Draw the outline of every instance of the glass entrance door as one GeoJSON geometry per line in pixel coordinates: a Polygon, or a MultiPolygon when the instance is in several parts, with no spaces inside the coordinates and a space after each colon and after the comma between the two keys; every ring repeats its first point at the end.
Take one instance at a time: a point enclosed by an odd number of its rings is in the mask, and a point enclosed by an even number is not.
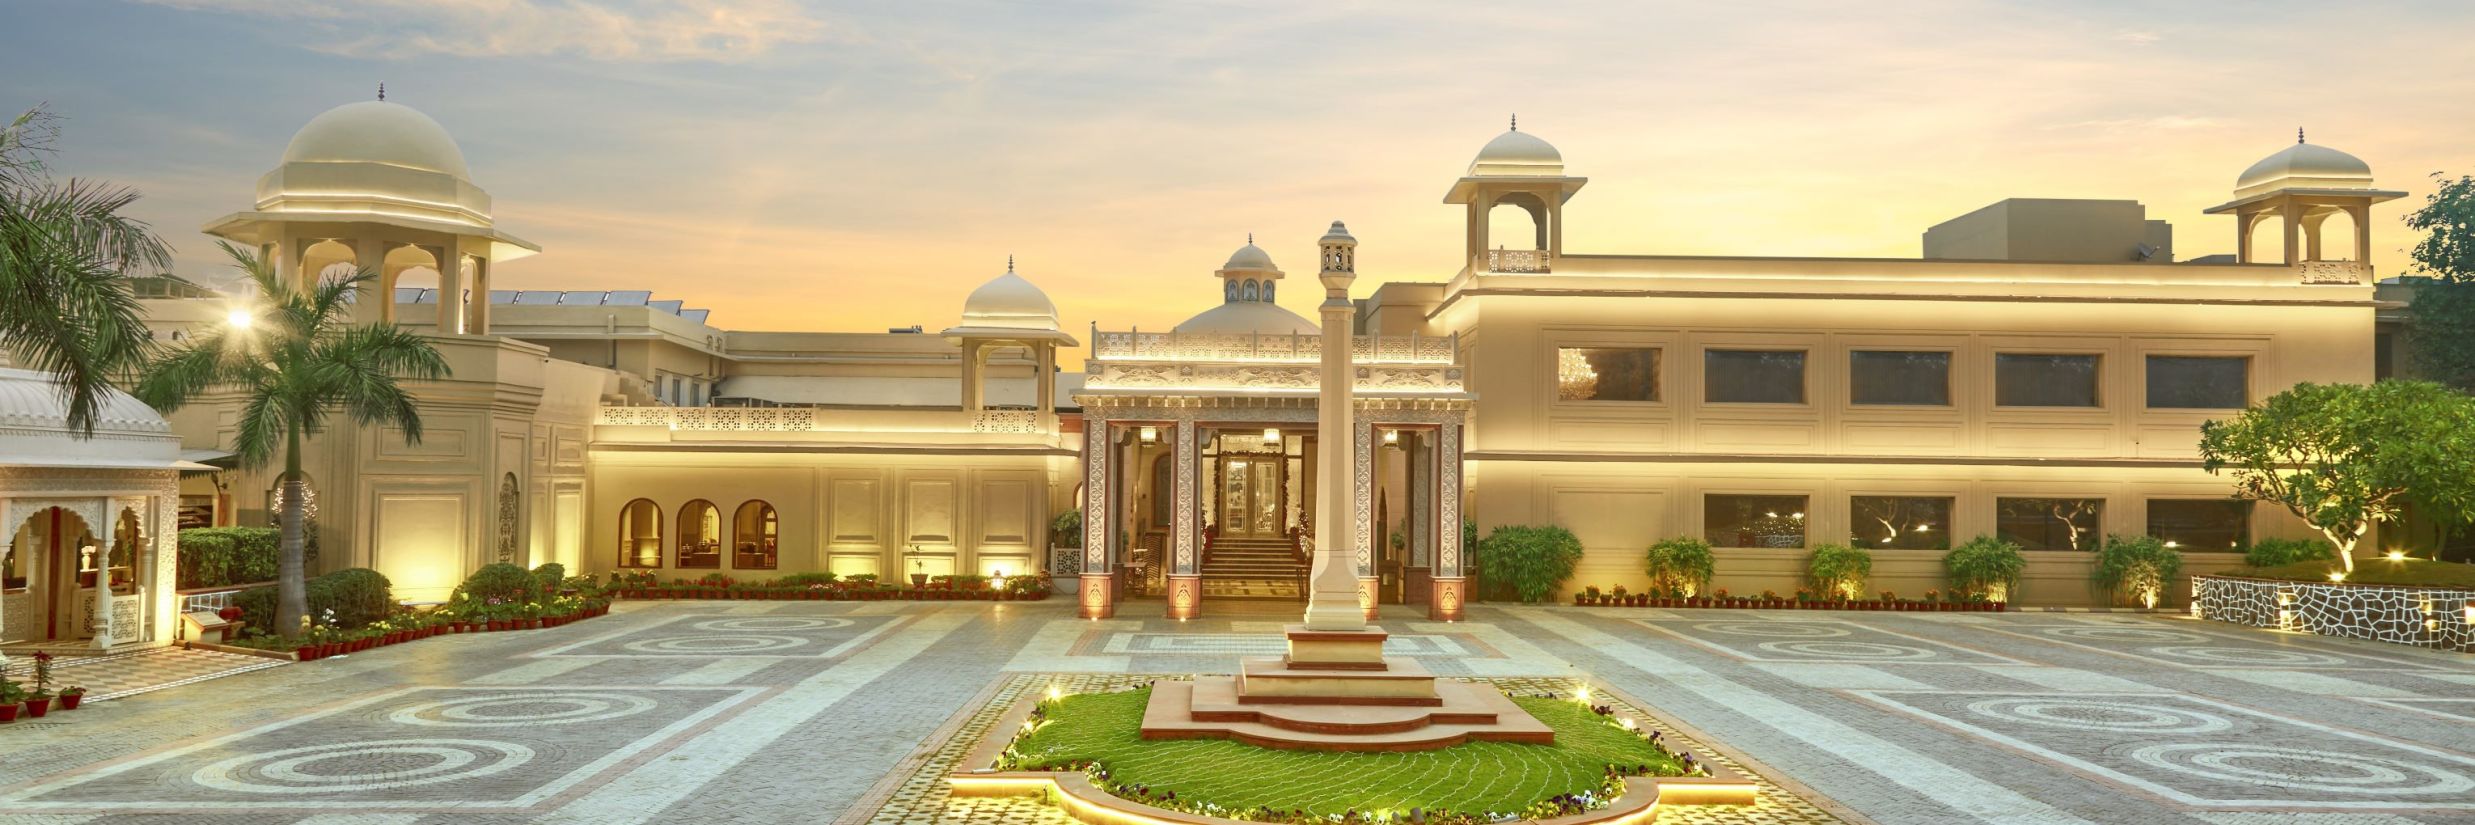
{"type": "Polygon", "coordinates": [[[1222,535],[1260,537],[1277,537],[1283,533],[1283,463],[1276,455],[1236,455],[1222,461],[1222,535]]]}

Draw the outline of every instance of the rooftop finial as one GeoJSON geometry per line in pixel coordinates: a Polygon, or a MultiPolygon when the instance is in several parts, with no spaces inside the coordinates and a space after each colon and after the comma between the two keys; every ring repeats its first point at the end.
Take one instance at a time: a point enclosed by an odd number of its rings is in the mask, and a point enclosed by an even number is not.
{"type": "Polygon", "coordinates": [[[1247,242],[1250,246],[1254,244],[1254,237],[1253,233],[1249,232],[1247,236],[1247,242]]]}
{"type": "Polygon", "coordinates": [[[2305,135],[2303,127],[2298,127],[2297,132],[2297,141],[2299,145],[2305,143],[2305,135]]]}
{"type": "Polygon", "coordinates": [[[1015,266],[1014,254],[1009,253],[1007,263],[1007,272],[1010,273],[1014,272],[1015,266]]]}
{"type": "Polygon", "coordinates": [[[1517,113],[1512,113],[1510,120],[1510,131],[1518,131],[1518,124],[1517,113]]]}
{"type": "Polygon", "coordinates": [[[382,102],[387,98],[383,81],[378,84],[377,95],[377,100],[382,102]]]}

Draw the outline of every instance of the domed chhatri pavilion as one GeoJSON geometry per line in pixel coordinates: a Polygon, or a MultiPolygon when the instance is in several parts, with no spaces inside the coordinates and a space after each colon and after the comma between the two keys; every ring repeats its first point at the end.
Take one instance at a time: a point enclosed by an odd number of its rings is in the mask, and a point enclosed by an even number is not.
{"type": "MultiPolygon", "coordinates": [[[[858,332],[735,331],[683,299],[624,288],[559,291],[510,288],[495,266],[540,250],[500,227],[476,169],[439,122],[399,102],[345,104],[310,119],[259,181],[253,202],[205,231],[265,251],[286,275],[304,281],[363,266],[384,278],[355,298],[358,318],[395,320],[433,337],[454,376],[416,386],[428,433],[417,446],[390,432],[338,430],[311,445],[322,567],[374,566],[408,598],[437,598],[473,568],[495,561],[749,580],[815,570],[890,577],[1053,572],[1090,617],[1131,610],[1195,617],[1214,599],[1300,599],[1313,551],[1344,552],[1364,615],[1399,609],[1452,619],[1476,587],[1462,525],[1558,524],[1587,547],[1572,585],[1645,587],[1640,549],[1665,537],[1698,536],[1718,547],[1717,587],[1792,592],[1809,547],[1856,542],[1874,550],[1876,587],[1914,594],[1942,586],[1940,558],[1955,536],[1998,535],[2032,551],[2019,602],[2087,606],[2094,542],[2110,533],[2155,535],[2185,550],[2187,572],[2222,570],[2254,538],[2309,532],[2283,514],[2235,503],[2195,456],[2198,424],[2299,382],[2367,381],[2384,373],[2385,296],[2369,260],[2373,205],[2392,199],[2361,160],[2320,144],[2294,143],[2248,169],[2217,213],[2236,218],[2237,254],[2177,260],[2172,227],[2134,200],[2005,199],[1924,230],[1918,258],[1829,259],[1568,252],[1563,218],[1585,184],[1555,145],[1517,125],[1485,142],[1443,193],[1466,227],[1460,266],[1332,295],[1330,280],[1356,271],[1358,240],[1336,224],[1319,239],[1295,230],[1248,241],[1192,286],[1196,314],[1163,330],[1094,323],[1087,338],[1067,332],[1057,303],[1015,266],[958,298],[955,321],[858,332]],[[1346,335],[1347,421],[1328,435],[1321,343],[1346,335]],[[1322,290],[1287,282],[1280,248],[1313,255],[1322,290]],[[1059,370],[1059,350],[1088,345],[1081,372],[1059,370]],[[2282,243],[2251,242],[2275,218],[2282,243]]],[[[196,523],[268,523],[274,485],[267,474],[226,470],[182,480],[181,513],[196,523]]],[[[202,291],[145,301],[158,335],[172,341],[222,321],[234,296],[202,291]]],[[[212,399],[169,418],[189,449],[226,448],[233,401],[212,399]]]]}

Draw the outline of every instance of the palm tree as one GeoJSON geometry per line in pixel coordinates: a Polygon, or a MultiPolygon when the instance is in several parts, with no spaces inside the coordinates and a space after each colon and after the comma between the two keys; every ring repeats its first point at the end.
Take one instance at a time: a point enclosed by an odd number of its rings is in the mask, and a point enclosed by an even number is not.
{"type": "Polygon", "coordinates": [[[421,441],[421,422],[412,397],[397,380],[436,380],[449,374],[445,359],[425,339],[391,323],[351,324],[351,295],[378,275],[368,270],[324,280],[305,289],[295,287],[257,252],[218,242],[258,289],[253,306],[236,312],[225,328],[200,334],[152,364],[137,385],[136,396],[161,411],[172,412],[211,388],[232,388],[243,397],[234,448],[243,467],[263,467],[281,450],[280,550],[276,628],[287,637],[299,632],[306,611],[303,523],[307,486],[302,474],[302,441],[320,432],[330,415],[339,412],[361,425],[398,427],[409,444],[421,441]]]}
{"type": "Polygon", "coordinates": [[[125,276],[132,272],[152,275],[169,270],[170,252],[145,223],[119,213],[139,197],[133,189],[78,179],[54,180],[42,161],[57,134],[57,118],[38,105],[0,128],[0,346],[21,365],[54,375],[65,403],[71,428],[88,435],[113,380],[126,377],[142,365],[154,346],[125,276]]]}

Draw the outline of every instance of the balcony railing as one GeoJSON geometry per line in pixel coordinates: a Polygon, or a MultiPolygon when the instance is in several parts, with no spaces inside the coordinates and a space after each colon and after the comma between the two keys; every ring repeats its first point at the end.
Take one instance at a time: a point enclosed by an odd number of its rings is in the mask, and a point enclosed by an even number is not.
{"type": "MultiPolygon", "coordinates": [[[[1122,331],[1101,331],[1095,326],[1091,334],[1093,358],[1102,360],[1314,362],[1320,358],[1321,336],[1308,334],[1268,335],[1257,333],[1197,333],[1122,331]]],[[[1428,336],[1354,336],[1351,357],[1357,363],[1452,364],[1457,359],[1457,334],[1440,338],[1428,336]]]]}
{"type": "Polygon", "coordinates": [[[1549,253],[1545,250],[1523,250],[1497,249],[1488,251],[1487,271],[1501,273],[1547,273],[1551,271],[1549,253]]]}
{"type": "Polygon", "coordinates": [[[2300,282],[2307,284],[2360,284],[2369,281],[2372,274],[2371,267],[2366,263],[2354,261],[2301,261],[2296,266],[2300,282]]]}
{"type": "Polygon", "coordinates": [[[614,406],[600,407],[596,423],[603,425],[666,427],[673,430],[709,431],[796,432],[816,430],[817,411],[811,408],[614,406]]]}
{"type": "Polygon", "coordinates": [[[974,414],[973,427],[974,432],[1005,433],[1041,433],[1039,413],[1033,410],[981,410],[974,414]]]}

